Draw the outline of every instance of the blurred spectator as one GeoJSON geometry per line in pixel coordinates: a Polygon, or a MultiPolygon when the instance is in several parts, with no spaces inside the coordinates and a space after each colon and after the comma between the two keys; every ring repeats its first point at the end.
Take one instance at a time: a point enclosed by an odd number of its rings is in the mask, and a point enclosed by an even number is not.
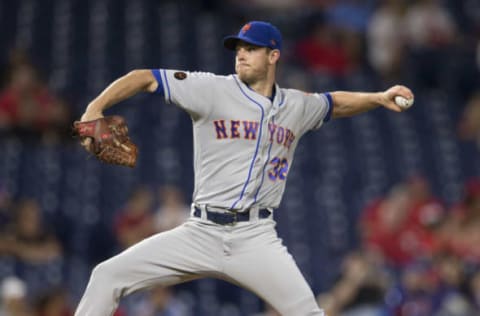
{"type": "Polygon", "coordinates": [[[465,140],[472,141],[472,140],[476,142],[478,147],[480,148],[480,91],[478,91],[469,99],[460,119],[458,125],[458,135],[460,139],[465,140]]]}
{"type": "Polygon", "coordinates": [[[400,295],[399,303],[394,308],[393,314],[401,316],[421,316],[425,315],[446,316],[465,316],[476,315],[475,310],[464,290],[466,287],[466,281],[463,264],[458,258],[447,254],[440,254],[432,261],[424,261],[420,260],[412,263],[405,268],[401,273],[399,293],[400,295]]]}
{"type": "Polygon", "coordinates": [[[443,254],[436,257],[434,261],[434,267],[437,278],[438,278],[435,292],[433,296],[433,306],[434,314],[440,316],[456,316],[473,315],[473,309],[466,295],[463,290],[466,286],[466,279],[464,267],[459,258],[447,254],[443,254]]]}
{"type": "Polygon", "coordinates": [[[417,0],[407,11],[404,22],[404,26],[406,37],[406,42],[411,50],[409,70],[417,88],[438,88],[448,84],[449,80],[452,75],[448,69],[454,65],[455,61],[448,58],[450,50],[453,46],[456,36],[457,28],[454,20],[446,8],[441,5],[440,1],[436,0],[417,0]]]}
{"type": "Polygon", "coordinates": [[[6,87],[0,93],[0,130],[12,131],[32,135],[39,133],[49,136],[57,136],[56,132],[65,130],[69,124],[69,115],[67,107],[55,96],[49,90],[45,83],[41,81],[35,68],[25,55],[22,52],[14,51],[11,57],[6,87]]]}
{"type": "Polygon", "coordinates": [[[368,49],[368,55],[369,61],[373,68],[387,81],[397,79],[401,71],[405,56],[405,38],[403,22],[406,5],[403,1],[393,0],[382,1],[380,6],[374,13],[369,22],[367,31],[368,49]]]}
{"type": "Polygon", "coordinates": [[[374,1],[368,0],[343,0],[341,1],[332,1],[332,5],[328,7],[327,11],[328,21],[337,27],[345,31],[354,33],[360,36],[360,35],[364,33],[371,15],[374,1]]]}
{"type": "Polygon", "coordinates": [[[439,227],[445,218],[446,212],[444,205],[436,198],[432,194],[429,182],[425,177],[419,175],[415,175],[407,178],[407,185],[411,201],[411,209],[409,217],[409,226],[416,227],[419,229],[429,229],[434,230],[439,227]]]}
{"type": "Polygon", "coordinates": [[[0,312],[0,316],[31,316],[30,308],[26,299],[27,291],[25,283],[21,280],[15,277],[11,276],[4,279],[1,284],[1,297],[0,312]]]}
{"type": "Polygon", "coordinates": [[[480,310],[480,269],[473,274],[469,281],[469,288],[468,288],[473,306],[474,309],[480,310]]]}
{"type": "Polygon", "coordinates": [[[370,255],[360,252],[353,252],[346,257],[342,265],[342,271],[339,279],[328,293],[323,293],[318,296],[319,305],[323,307],[329,316],[341,315],[350,316],[379,316],[383,315],[385,311],[384,304],[384,295],[389,284],[389,279],[376,264],[374,259],[370,255]]]}
{"type": "Polygon", "coordinates": [[[442,6],[439,0],[416,0],[414,4],[409,8],[406,14],[404,25],[406,32],[408,44],[415,49],[438,48],[452,44],[455,38],[456,32],[456,25],[454,20],[446,8],[442,6]]]}
{"type": "Polygon", "coordinates": [[[35,305],[35,316],[72,316],[73,312],[69,306],[65,290],[63,289],[58,288],[49,290],[38,298],[35,305]]]}
{"type": "Polygon", "coordinates": [[[15,203],[12,221],[3,235],[0,240],[0,255],[10,265],[14,265],[16,273],[20,275],[26,284],[30,296],[34,296],[52,284],[61,282],[62,276],[63,253],[62,248],[54,232],[47,227],[42,220],[42,213],[37,200],[24,198],[15,203]]]}
{"type": "Polygon", "coordinates": [[[193,315],[188,306],[180,300],[176,298],[173,289],[159,286],[156,286],[149,291],[146,295],[143,295],[141,300],[129,308],[127,315],[144,316],[188,316],[193,315]]]}
{"type": "Polygon", "coordinates": [[[447,250],[468,262],[480,264],[480,180],[473,179],[467,182],[463,201],[454,207],[451,212],[447,221],[443,224],[439,233],[443,247],[447,250]]]}
{"type": "MultiPolygon", "coordinates": [[[[365,248],[376,253],[382,257],[390,264],[397,266],[405,266],[418,256],[431,256],[436,247],[436,241],[433,234],[427,229],[411,218],[414,210],[414,202],[411,190],[405,185],[396,185],[389,193],[386,198],[374,202],[363,211],[360,226],[363,242],[365,248]]],[[[416,211],[421,215],[422,211],[416,211]]],[[[418,218],[423,217],[419,214],[418,218]]]]}
{"type": "Polygon", "coordinates": [[[4,231],[6,224],[11,220],[12,212],[11,210],[12,206],[12,200],[10,194],[5,186],[3,186],[0,182],[0,227],[0,231],[4,231]]]}
{"type": "Polygon", "coordinates": [[[9,251],[11,245],[6,235],[8,226],[12,219],[12,203],[10,195],[6,189],[0,183],[0,255],[1,255],[9,251]]]}
{"type": "Polygon", "coordinates": [[[418,316],[433,315],[433,305],[432,298],[434,294],[436,283],[435,276],[429,261],[415,261],[406,266],[401,275],[400,284],[400,293],[401,295],[400,304],[395,307],[394,315],[405,316],[418,316]]]}
{"type": "Polygon", "coordinates": [[[124,208],[120,212],[115,221],[115,231],[117,239],[123,249],[127,248],[134,244],[155,233],[155,225],[152,210],[153,199],[151,191],[147,188],[142,186],[135,189],[129,198],[124,208]]]}
{"type": "Polygon", "coordinates": [[[365,34],[369,20],[374,8],[374,1],[370,0],[345,0],[341,1],[332,1],[332,3],[327,9],[325,14],[328,22],[335,30],[339,35],[339,39],[342,47],[345,52],[348,63],[348,72],[362,69],[364,63],[365,53],[364,55],[365,34]]]}
{"type": "Polygon", "coordinates": [[[13,224],[4,241],[8,243],[8,252],[16,256],[22,262],[30,264],[47,263],[62,256],[62,249],[54,233],[45,226],[42,222],[42,217],[40,208],[36,200],[30,199],[23,199],[18,202],[16,206],[15,217],[13,224]]]}
{"type": "Polygon", "coordinates": [[[159,198],[160,206],[155,215],[155,221],[156,231],[160,232],[169,230],[185,222],[189,216],[190,212],[190,208],[187,204],[186,205],[182,190],[174,186],[169,185],[159,188],[159,198]]]}
{"type": "Polygon", "coordinates": [[[336,76],[340,76],[344,75],[350,70],[351,66],[349,59],[348,53],[342,40],[342,33],[337,29],[327,23],[324,16],[320,15],[314,15],[311,19],[311,24],[307,29],[310,33],[296,44],[294,59],[312,72],[336,76]]]}

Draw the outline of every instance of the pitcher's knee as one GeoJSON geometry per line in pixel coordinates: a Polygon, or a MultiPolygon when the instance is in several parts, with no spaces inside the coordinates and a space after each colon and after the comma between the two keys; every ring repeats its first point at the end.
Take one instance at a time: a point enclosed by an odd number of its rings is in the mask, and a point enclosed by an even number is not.
{"type": "Polygon", "coordinates": [[[90,279],[90,283],[98,283],[105,287],[110,287],[114,286],[115,281],[118,274],[117,270],[114,263],[113,264],[111,260],[107,260],[97,265],[92,271],[90,279]]]}

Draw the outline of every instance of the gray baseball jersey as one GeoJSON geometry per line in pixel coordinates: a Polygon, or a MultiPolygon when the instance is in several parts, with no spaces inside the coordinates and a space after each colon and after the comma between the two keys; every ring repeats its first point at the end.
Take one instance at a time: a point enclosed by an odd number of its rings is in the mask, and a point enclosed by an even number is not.
{"type": "Polygon", "coordinates": [[[330,94],[307,94],[298,90],[282,89],[276,84],[273,100],[262,96],[252,90],[235,75],[219,76],[208,73],[194,73],[163,69],[152,71],[159,84],[157,92],[164,95],[167,102],[175,103],[188,112],[193,120],[195,185],[192,208],[192,217],[184,224],[172,230],[157,234],[135,245],[116,256],[100,264],[93,270],[89,283],[75,314],[77,316],[108,316],[113,314],[121,298],[138,290],[154,285],[169,285],[203,277],[213,277],[223,279],[251,290],[273,306],[282,315],[291,316],[324,315],[307,283],[276,232],[272,211],[280,203],[288,173],[293,161],[293,154],[300,138],[308,130],[317,129],[331,117],[332,101],[330,94]],[[215,221],[225,214],[230,215],[232,210],[248,215],[243,220],[226,225],[215,221]]]}
{"type": "Polygon", "coordinates": [[[195,187],[193,198],[193,203],[243,210],[253,206],[278,208],[284,191],[287,175],[293,161],[295,149],[301,136],[307,131],[318,128],[329,119],[331,111],[331,98],[329,94],[309,94],[293,89],[282,89],[276,84],[274,102],[252,90],[235,75],[225,76],[196,72],[190,73],[172,70],[154,71],[160,84],[157,91],[165,96],[166,101],[175,103],[188,112],[193,120],[195,187]]]}

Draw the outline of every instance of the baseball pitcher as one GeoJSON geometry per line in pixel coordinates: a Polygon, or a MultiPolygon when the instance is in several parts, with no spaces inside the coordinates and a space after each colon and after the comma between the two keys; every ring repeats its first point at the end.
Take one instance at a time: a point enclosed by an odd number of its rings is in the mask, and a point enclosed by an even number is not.
{"type": "Polygon", "coordinates": [[[123,120],[120,128],[114,124],[121,119],[103,118],[103,110],[140,92],[160,94],[169,103],[173,103],[189,113],[193,123],[195,184],[190,218],[181,226],[148,238],[95,267],[83,297],[76,311],[75,316],[111,316],[122,298],[130,293],[156,285],[169,285],[205,277],[214,277],[228,281],[252,291],[285,316],[324,315],[294,260],[276,234],[274,214],[280,203],[299,139],[308,131],[317,129],[333,118],[348,117],[382,106],[397,112],[403,111],[406,107],[395,101],[396,97],[413,101],[413,93],[405,86],[395,86],[383,92],[371,93],[350,92],[310,93],[279,87],[275,80],[276,68],[282,52],[282,38],[278,29],[269,23],[254,21],[243,26],[237,35],[226,37],[223,43],[226,48],[235,51],[235,75],[223,76],[207,73],[162,69],[135,70],[115,81],[90,103],[80,120],[75,126],[85,148],[104,161],[134,166],[137,151],[126,135],[127,129],[123,120]],[[118,150],[121,159],[114,160],[118,150]]]}

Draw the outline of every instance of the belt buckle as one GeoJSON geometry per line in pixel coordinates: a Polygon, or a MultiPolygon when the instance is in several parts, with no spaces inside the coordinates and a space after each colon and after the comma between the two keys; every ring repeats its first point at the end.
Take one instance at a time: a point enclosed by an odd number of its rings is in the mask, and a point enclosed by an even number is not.
{"type": "Polygon", "coordinates": [[[227,223],[226,225],[231,226],[235,226],[238,222],[238,212],[233,210],[227,210],[227,212],[231,214],[233,217],[233,221],[231,223],[227,223]]]}

